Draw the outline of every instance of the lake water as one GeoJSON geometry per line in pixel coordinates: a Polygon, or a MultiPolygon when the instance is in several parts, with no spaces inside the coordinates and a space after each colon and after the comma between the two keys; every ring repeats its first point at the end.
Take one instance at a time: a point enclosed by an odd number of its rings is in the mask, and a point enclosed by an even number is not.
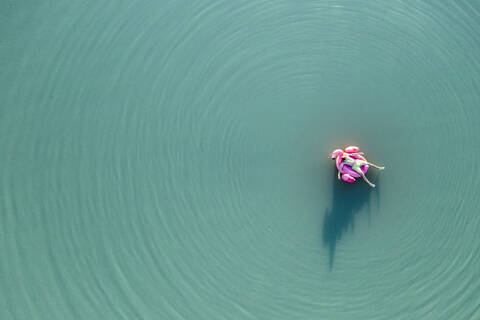
{"type": "Polygon", "coordinates": [[[391,319],[480,319],[480,169],[480,1],[165,1],[48,1],[3,1],[0,5],[0,319],[9,319],[391,319]],[[351,185],[338,181],[330,151],[352,144],[360,146],[370,161],[387,167],[382,173],[372,168],[367,175],[377,186],[374,190],[361,181],[351,185]]]}

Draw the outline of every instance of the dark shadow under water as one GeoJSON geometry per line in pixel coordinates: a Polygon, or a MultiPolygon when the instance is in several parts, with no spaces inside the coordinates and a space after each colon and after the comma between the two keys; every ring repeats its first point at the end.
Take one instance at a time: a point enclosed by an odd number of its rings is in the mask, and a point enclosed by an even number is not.
{"type": "Polygon", "coordinates": [[[332,201],[330,207],[326,208],[323,222],[322,235],[324,245],[329,249],[329,268],[332,269],[334,260],[336,247],[337,243],[349,229],[353,231],[354,227],[355,217],[366,204],[367,206],[367,211],[369,222],[370,220],[371,207],[370,203],[372,194],[376,194],[377,202],[377,207],[379,204],[379,176],[376,172],[366,177],[373,183],[376,184],[376,189],[371,187],[359,177],[355,183],[346,183],[337,179],[336,171],[331,171],[335,173],[332,178],[332,201]]]}

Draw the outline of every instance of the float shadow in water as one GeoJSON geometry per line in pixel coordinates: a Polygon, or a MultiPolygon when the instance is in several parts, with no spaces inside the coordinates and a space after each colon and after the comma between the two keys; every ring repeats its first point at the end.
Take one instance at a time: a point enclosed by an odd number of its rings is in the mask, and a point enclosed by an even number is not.
{"type": "Polygon", "coordinates": [[[375,194],[377,199],[377,207],[379,204],[379,181],[378,174],[372,174],[376,177],[368,177],[370,181],[376,184],[376,188],[372,188],[360,178],[356,179],[362,180],[351,184],[339,181],[335,174],[332,178],[333,182],[332,187],[333,192],[331,205],[326,208],[323,221],[322,236],[324,245],[329,249],[329,268],[332,269],[334,260],[336,247],[337,243],[350,228],[353,232],[354,227],[355,217],[366,204],[367,208],[368,219],[370,220],[370,213],[371,209],[370,202],[373,194],[375,194]]]}

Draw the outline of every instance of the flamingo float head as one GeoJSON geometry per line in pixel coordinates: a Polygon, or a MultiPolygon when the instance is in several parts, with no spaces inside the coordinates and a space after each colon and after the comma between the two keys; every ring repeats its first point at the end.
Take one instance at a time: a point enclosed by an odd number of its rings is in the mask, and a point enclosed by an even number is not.
{"type": "Polygon", "coordinates": [[[342,157],[342,156],[344,152],[342,149],[337,149],[333,151],[331,155],[332,160],[333,159],[336,159],[338,157],[342,157]]]}

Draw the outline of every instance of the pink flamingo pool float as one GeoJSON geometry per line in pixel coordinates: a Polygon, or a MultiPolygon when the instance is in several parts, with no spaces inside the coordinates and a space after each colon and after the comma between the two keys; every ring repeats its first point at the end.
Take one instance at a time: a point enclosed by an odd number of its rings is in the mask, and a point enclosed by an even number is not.
{"type": "MultiPolygon", "coordinates": [[[[353,154],[360,151],[360,148],[355,146],[348,146],[345,150],[339,149],[334,150],[331,155],[332,159],[336,159],[336,166],[339,171],[342,161],[342,157],[344,153],[350,154],[352,158],[367,161],[362,155],[353,154]]],[[[344,164],[340,173],[341,173],[342,180],[346,182],[351,183],[355,182],[357,177],[358,178],[362,176],[360,174],[353,170],[351,166],[344,164]]],[[[365,174],[368,171],[369,165],[367,164],[360,167],[361,171],[365,174]]]]}

